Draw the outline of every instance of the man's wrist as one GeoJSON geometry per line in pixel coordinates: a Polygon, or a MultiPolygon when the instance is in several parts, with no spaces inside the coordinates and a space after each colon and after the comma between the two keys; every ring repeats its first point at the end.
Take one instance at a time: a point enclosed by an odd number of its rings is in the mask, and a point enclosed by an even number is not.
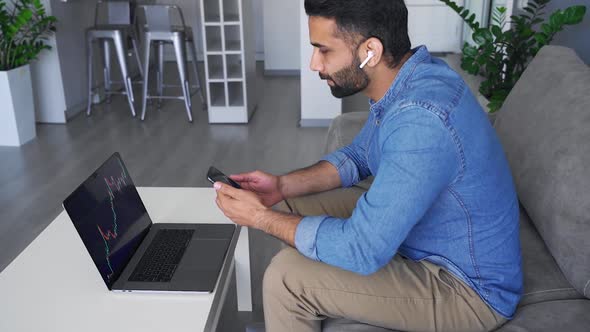
{"type": "Polygon", "coordinates": [[[286,215],[277,211],[267,208],[267,209],[259,211],[255,217],[255,228],[260,230],[266,233],[270,233],[272,230],[272,225],[277,223],[282,217],[286,215]]]}
{"type": "Polygon", "coordinates": [[[268,213],[273,211],[269,208],[263,210],[259,210],[254,217],[254,220],[253,227],[264,232],[267,232],[268,226],[268,220],[272,219],[268,217],[268,213]]]}
{"type": "Polygon", "coordinates": [[[255,217],[255,225],[254,227],[268,234],[278,238],[283,241],[292,246],[294,246],[295,236],[297,226],[303,217],[297,215],[280,212],[269,209],[261,210],[255,217]]]}
{"type": "Polygon", "coordinates": [[[285,195],[286,189],[286,182],[285,175],[281,175],[277,176],[278,180],[277,179],[278,185],[278,189],[281,200],[285,200],[287,197],[286,193],[285,195]]]}

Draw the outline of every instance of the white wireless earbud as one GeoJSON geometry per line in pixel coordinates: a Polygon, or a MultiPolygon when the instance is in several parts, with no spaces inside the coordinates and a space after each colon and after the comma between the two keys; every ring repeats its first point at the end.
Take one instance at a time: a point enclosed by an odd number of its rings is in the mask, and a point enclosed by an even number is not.
{"type": "Polygon", "coordinates": [[[368,51],[368,55],[366,59],[363,61],[359,67],[360,68],[362,69],[374,55],[375,55],[373,51],[368,51]]]}

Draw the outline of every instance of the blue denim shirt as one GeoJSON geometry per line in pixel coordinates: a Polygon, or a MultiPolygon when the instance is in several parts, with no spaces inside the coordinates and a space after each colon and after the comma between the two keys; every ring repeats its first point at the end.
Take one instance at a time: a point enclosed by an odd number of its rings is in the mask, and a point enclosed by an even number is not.
{"type": "Polygon", "coordinates": [[[343,187],[349,187],[371,175],[375,177],[369,191],[361,196],[350,218],[343,219],[326,216],[306,216],[298,226],[295,238],[296,249],[309,258],[361,274],[372,274],[388,263],[396,253],[415,261],[427,260],[445,268],[474,289],[486,303],[507,319],[512,317],[522,292],[522,281],[517,198],[509,167],[500,143],[486,115],[462,79],[441,60],[431,57],[425,46],[417,48],[401,69],[385,96],[377,102],[370,101],[370,113],[367,122],[351,144],[322,158],[337,167],[343,187]]]}

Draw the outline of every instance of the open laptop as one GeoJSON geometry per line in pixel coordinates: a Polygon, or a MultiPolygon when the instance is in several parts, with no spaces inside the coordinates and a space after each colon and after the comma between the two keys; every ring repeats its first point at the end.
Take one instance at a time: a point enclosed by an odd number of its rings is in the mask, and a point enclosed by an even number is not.
{"type": "Polygon", "coordinates": [[[229,248],[234,249],[237,238],[236,226],[232,224],[192,224],[152,223],[144,205],[119,154],[114,153],[64,201],[63,205],[108,288],[114,291],[164,291],[187,292],[213,292],[229,248]]]}

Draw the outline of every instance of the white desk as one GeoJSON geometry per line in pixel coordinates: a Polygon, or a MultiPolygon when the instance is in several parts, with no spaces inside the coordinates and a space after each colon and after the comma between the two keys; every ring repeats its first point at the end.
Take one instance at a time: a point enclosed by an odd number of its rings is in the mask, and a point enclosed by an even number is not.
{"type": "MultiPolygon", "coordinates": [[[[242,226],[234,258],[222,267],[222,275],[213,294],[157,294],[115,293],[108,290],[84,246],[68,216],[64,210],[0,275],[0,331],[17,332],[54,331],[58,332],[151,331],[206,331],[215,330],[226,294],[232,269],[235,263],[239,310],[251,310],[251,301],[248,229],[242,226]]],[[[231,223],[218,209],[214,201],[216,192],[211,188],[137,188],[153,222],[199,223],[231,223]]]]}

